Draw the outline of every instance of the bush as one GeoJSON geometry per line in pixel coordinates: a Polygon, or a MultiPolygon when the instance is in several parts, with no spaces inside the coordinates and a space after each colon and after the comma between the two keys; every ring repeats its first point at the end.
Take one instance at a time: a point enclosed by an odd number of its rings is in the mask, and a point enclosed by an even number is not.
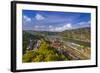
{"type": "Polygon", "coordinates": [[[39,48],[38,49],[38,50],[33,51],[29,51],[25,54],[23,56],[23,62],[42,62],[47,61],[45,62],[52,61],[58,61],[69,60],[62,54],[58,54],[57,50],[49,45],[46,41],[42,40],[41,39],[41,44],[39,48]]]}

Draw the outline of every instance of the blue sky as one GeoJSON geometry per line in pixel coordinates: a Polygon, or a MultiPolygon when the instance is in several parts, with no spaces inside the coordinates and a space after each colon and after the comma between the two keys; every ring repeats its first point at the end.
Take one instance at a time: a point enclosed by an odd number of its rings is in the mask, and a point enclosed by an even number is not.
{"type": "Polygon", "coordinates": [[[23,10],[22,13],[22,22],[23,30],[29,30],[44,31],[52,31],[61,32],[61,31],[73,29],[86,27],[90,27],[91,21],[91,14],[89,13],[82,13],[76,12],[78,13],[74,12],[62,12],[48,11],[43,11],[29,10],[23,10]]]}

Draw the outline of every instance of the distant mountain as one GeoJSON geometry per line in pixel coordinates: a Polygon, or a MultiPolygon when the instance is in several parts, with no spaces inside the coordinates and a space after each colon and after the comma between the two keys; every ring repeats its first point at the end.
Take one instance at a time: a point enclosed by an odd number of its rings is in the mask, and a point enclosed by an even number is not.
{"type": "Polygon", "coordinates": [[[23,30],[34,35],[45,35],[43,36],[48,35],[56,35],[60,32],[56,32],[46,31],[40,31],[28,30],[23,30]]]}
{"type": "Polygon", "coordinates": [[[91,38],[91,31],[90,27],[86,27],[82,28],[78,28],[76,29],[66,30],[61,32],[57,32],[45,31],[41,31],[27,30],[23,30],[34,35],[40,35],[44,36],[48,35],[46,36],[52,35],[61,36],[67,38],[73,39],[84,40],[89,42],[91,38]]]}

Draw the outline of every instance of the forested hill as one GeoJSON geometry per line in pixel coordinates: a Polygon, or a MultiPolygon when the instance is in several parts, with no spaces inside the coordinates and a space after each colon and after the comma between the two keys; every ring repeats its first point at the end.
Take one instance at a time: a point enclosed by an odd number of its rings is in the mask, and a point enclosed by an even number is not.
{"type": "Polygon", "coordinates": [[[91,31],[90,27],[86,27],[84,28],[80,28],[71,30],[67,30],[60,33],[61,36],[73,39],[83,40],[87,42],[89,42],[91,38],[91,31]]]}
{"type": "Polygon", "coordinates": [[[86,42],[89,42],[91,38],[91,33],[90,29],[91,31],[90,27],[86,27],[82,28],[79,28],[75,29],[67,30],[60,32],[56,32],[44,31],[40,31],[28,30],[26,31],[34,35],[41,35],[45,36],[48,35],[46,36],[50,35],[54,35],[64,37],[68,39],[82,40],[86,42]]]}
{"type": "Polygon", "coordinates": [[[84,50],[85,52],[86,53],[82,53],[83,54],[88,55],[83,59],[87,59],[87,57],[90,56],[90,49],[87,48],[90,48],[91,44],[90,40],[91,34],[90,36],[91,31],[90,33],[90,28],[88,27],[84,28],[79,28],[70,30],[66,30],[61,32],[39,31],[27,30],[23,30],[23,58],[23,62],[42,62],[47,61],[45,62],[52,61],[58,61],[73,60],[84,58],[82,57],[84,56],[79,54],[82,54],[80,53],[78,52],[84,50]],[[77,49],[76,51],[74,50],[77,49]],[[78,49],[79,51],[77,51],[78,49]],[[67,54],[68,53],[70,54],[67,54]]]}

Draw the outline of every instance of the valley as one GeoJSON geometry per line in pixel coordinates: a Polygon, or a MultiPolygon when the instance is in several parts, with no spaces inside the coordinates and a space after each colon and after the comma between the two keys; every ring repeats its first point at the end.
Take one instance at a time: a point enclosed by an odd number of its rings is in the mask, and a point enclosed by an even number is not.
{"type": "Polygon", "coordinates": [[[45,31],[41,31],[25,30],[23,32],[23,58],[23,62],[40,62],[57,61],[62,61],[79,60],[86,60],[90,59],[91,55],[91,44],[90,40],[91,42],[90,34],[91,36],[90,28],[88,27],[84,28],[82,28],[70,30],[68,30],[60,32],[55,32],[45,31]]]}

